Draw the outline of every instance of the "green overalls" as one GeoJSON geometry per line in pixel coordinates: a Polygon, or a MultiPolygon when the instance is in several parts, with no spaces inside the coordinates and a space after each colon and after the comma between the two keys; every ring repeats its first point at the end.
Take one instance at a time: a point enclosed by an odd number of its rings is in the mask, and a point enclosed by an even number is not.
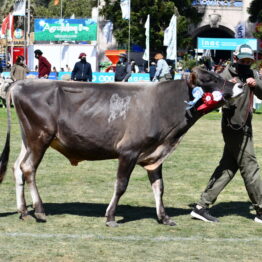
{"type": "Polygon", "coordinates": [[[215,202],[219,194],[231,180],[239,168],[239,170],[244,181],[247,192],[252,203],[257,212],[262,213],[262,181],[259,172],[259,167],[255,155],[252,134],[252,126],[251,122],[252,118],[253,98],[253,93],[260,99],[262,99],[262,82],[259,78],[257,72],[250,69],[246,74],[242,76],[237,74],[234,64],[232,64],[227,66],[221,75],[224,79],[229,80],[237,76],[239,82],[245,83],[246,80],[249,76],[255,78],[257,85],[252,91],[246,84],[244,87],[244,94],[238,99],[223,107],[222,126],[222,132],[225,144],[223,154],[219,164],[211,177],[205,190],[202,194],[198,205],[206,208],[215,202]]]}

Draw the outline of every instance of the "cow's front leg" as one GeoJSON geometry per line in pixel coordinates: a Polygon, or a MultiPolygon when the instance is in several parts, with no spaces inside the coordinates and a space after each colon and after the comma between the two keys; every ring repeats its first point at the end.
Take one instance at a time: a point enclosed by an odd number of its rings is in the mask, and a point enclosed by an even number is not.
{"type": "Polygon", "coordinates": [[[114,227],[118,226],[118,225],[115,220],[115,212],[120,198],[124,193],[125,192],[128,185],[129,179],[132,172],[136,163],[135,159],[130,160],[129,158],[125,157],[120,157],[119,160],[119,164],[117,174],[117,181],[116,179],[114,194],[106,211],[106,225],[110,227],[114,227]]]}
{"type": "Polygon", "coordinates": [[[15,162],[13,169],[15,179],[16,183],[16,193],[17,211],[21,214],[20,217],[22,219],[27,219],[29,214],[26,206],[26,203],[24,193],[24,186],[25,182],[23,174],[20,168],[21,161],[23,160],[26,154],[26,150],[23,142],[22,141],[21,150],[19,156],[15,162]]]}
{"type": "Polygon", "coordinates": [[[149,171],[148,169],[148,175],[153,191],[155,199],[156,205],[156,210],[159,223],[161,223],[165,225],[175,226],[176,224],[175,222],[171,220],[169,216],[166,214],[163,202],[164,184],[163,185],[162,172],[162,166],[161,164],[158,168],[152,171],[149,171]]]}

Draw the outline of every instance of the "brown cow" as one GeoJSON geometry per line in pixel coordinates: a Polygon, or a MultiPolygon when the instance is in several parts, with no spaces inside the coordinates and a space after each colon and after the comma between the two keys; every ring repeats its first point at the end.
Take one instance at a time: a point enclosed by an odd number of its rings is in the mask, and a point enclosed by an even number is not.
{"type": "MultiPolygon", "coordinates": [[[[115,211],[120,198],[126,190],[130,176],[136,164],[146,168],[155,197],[158,222],[168,225],[176,225],[166,214],[162,199],[163,193],[162,164],[164,160],[175,148],[189,128],[204,114],[211,110],[200,111],[196,109],[203,106],[203,99],[199,100],[192,108],[188,109],[185,101],[193,100],[192,89],[195,85],[201,86],[204,92],[220,91],[223,99],[212,108],[218,107],[227,100],[237,96],[242,92],[240,86],[224,80],[216,74],[204,70],[200,68],[196,68],[191,76],[190,82],[179,80],[154,83],[111,83],[101,84],[44,80],[28,80],[16,82],[9,91],[9,101],[11,96],[21,125],[22,141],[22,148],[19,156],[14,165],[14,170],[16,181],[17,207],[22,219],[28,215],[24,194],[24,184],[27,183],[31,194],[37,220],[46,222],[46,218],[41,198],[38,192],[35,180],[36,171],[49,145],[68,158],[72,165],[84,160],[95,160],[118,159],[119,163],[114,195],[106,211],[106,226],[117,226],[115,219],[115,211]]],[[[6,144],[0,159],[0,178],[2,181],[7,165],[9,152],[10,126],[10,106],[8,106],[8,127],[6,144]]]]}

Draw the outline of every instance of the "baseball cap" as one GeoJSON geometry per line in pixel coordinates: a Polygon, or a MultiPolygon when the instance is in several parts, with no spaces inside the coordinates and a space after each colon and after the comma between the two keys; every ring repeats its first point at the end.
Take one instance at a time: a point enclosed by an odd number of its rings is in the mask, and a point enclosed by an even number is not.
{"type": "Polygon", "coordinates": [[[80,59],[84,56],[86,56],[86,53],[80,53],[79,58],[80,59]]]}
{"type": "Polygon", "coordinates": [[[243,45],[238,46],[233,54],[239,59],[249,58],[250,59],[254,60],[254,56],[252,48],[248,45],[247,44],[243,44],[243,45]]]}

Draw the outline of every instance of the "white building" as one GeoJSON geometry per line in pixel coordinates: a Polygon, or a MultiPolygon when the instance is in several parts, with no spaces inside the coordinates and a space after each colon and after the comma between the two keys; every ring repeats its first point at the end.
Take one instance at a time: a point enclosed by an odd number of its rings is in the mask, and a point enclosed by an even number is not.
{"type": "MultiPolygon", "coordinates": [[[[196,0],[192,3],[198,8],[199,12],[203,13],[203,18],[200,24],[193,26],[188,30],[193,37],[196,46],[197,41],[197,37],[224,38],[253,38],[252,33],[254,30],[255,25],[247,20],[249,19],[248,9],[252,0],[196,0]]],[[[216,53],[216,58],[230,58],[231,51],[221,51],[217,50],[216,53]]]]}

